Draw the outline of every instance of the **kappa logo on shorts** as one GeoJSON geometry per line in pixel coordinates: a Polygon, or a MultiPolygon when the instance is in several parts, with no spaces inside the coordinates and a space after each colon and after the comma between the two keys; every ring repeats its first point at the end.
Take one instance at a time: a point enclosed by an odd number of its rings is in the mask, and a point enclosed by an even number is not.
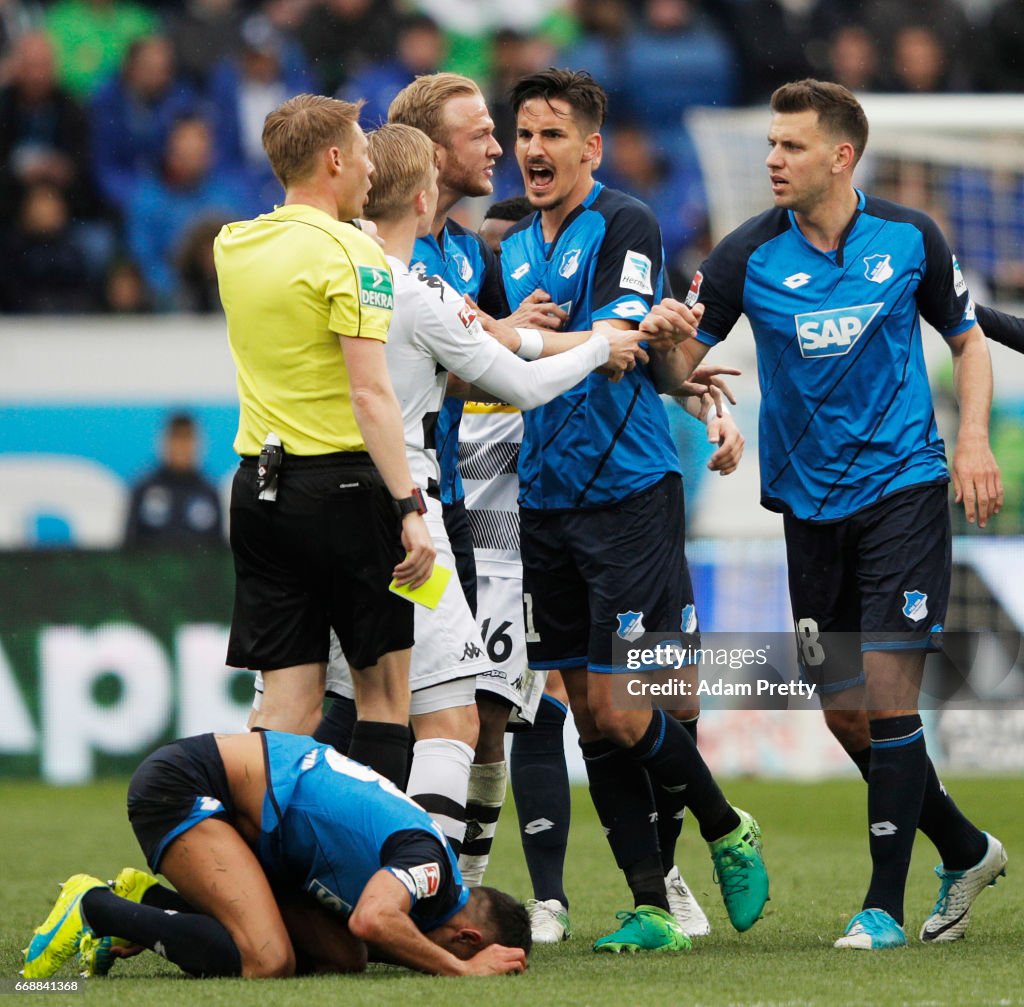
{"type": "Polygon", "coordinates": [[[394,302],[392,280],[390,272],[386,269],[359,265],[358,270],[359,296],[361,305],[389,310],[393,310],[394,302]]]}
{"type": "Polygon", "coordinates": [[[616,633],[621,639],[631,642],[643,635],[646,631],[643,621],[644,612],[629,611],[622,613],[617,613],[618,626],[616,633]]]}
{"type": "Polygon", "coordinates": [[[681,610],[681,621],[680,630],[686,633],[694,633],[697,629],[697,618],[694,604],[688,604],[681,610]]]}
{"type": "Polygon", "coordinates": [[[915,622],[919,622],[926,617],[928,613],[927,607],[928,595],[917,591],[904,591],[905,602],[902,611],[905,616],[915,622]]]}

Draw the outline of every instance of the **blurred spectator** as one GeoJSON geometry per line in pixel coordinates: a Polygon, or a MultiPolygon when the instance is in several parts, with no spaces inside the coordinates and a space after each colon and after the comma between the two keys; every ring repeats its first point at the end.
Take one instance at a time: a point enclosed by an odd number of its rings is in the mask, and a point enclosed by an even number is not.
{"type": "MultiPolygon", "coordinates": [[[[777,87],[786,82],[817,75],[824,61],[827,40],[837,24],[838,11],[849,5],[849,1],[820,3],[815,0],[732,0],[729,22],[724,28],[733,38],[736,47],[741,96],[744,103],[751,104],[766,101],[777,87]]],[[[715,5],[706,5],[710,12],[715,5]]]]}
{"type": "Polygon", "coordinates": [[[173,44],[179,70],[195,87],[204,88],[215,65],[223,58],[237,53],[243,15],[237,0],[190,0],[168,15],[167,33],[173,44]]]}
{"type": "Polygon", "coordinates": [[[397,14],[389,0],[323,0],[310,10],[297,32],[297,36],[319,82],[323,94],[334,94],[367,63],[384,59],[391,55],[393,24],[397,14]]]}
{"type": "Polygon", "coordinates": [[[71,225],[68,205],[61,190],[50,182],[32,183],[26,191],[16,222],[2,239],[2,260],[5,266],[0,272],[0,305],[5,312],[38,314],[51,313],[70,314],[96,310],[98,298],[95,285],[82,263],[87,260],[87,247],[78,241],[71,225]]]}
{"type": "Polygon", "coordinates": [[[525,196],[517,196],[498,201],[491,204],[486,211],[478,232],[495,254],[501,256],[500,244],[512,225],[532,213],[534,209],[525,196]]]}
{"type": "Polygon", "coordinates": [[[729,106],[737,99],[739,82],[733,51],[727,39],[710,20],[701,15],[692,0],[645,0],[643,23],[627,38],[624,59],[626,103],[630,117],[669,146],[685,135],[682,119],[685,109],[697,105],[729,106]]]}
{"type": "Polygon", "coordinates": [[[988,30],[982,34],[987,43],[981,50],[984,63],[981,76],[987,87],[997,91],[1024,91],[1024,4],[1019,0],[1003,0],[992,10],[988,30]]]}
{"type": "Polygon", "coordinates": [[[924,93],[944,92],[952,90],[946,50],[943,41],[931,27],[924,25],[901,27],[892,42],[891,73],[892,89],[897,92],[924,93]]]}
{"type": "Polygon", "coordinates": [[[371,129],[387,121],[388,106],[400,90],[420,75],[438,72],[445,54],[445,39],[433,18],[421,14],[407,17],[400,21],[394,39],[395,55],[367,65],[353,75],[338,96],[348,101],[366,100],[359,117],[364,128],[371,129]]]}
{"type": "Polygon", "coordinates": [[[124,544],[127,548],[148,547],[218,547],[224,544],[221,504],[217,490],[199,471],[199,438],[195,420],[187,413],[172,415],[166,424],[161,445],[161,464],[133,488],[127,517],[124,544]]]}
{"type": "Polygon", "coordinates": [[[522,35],[542,34],[556,39],[564,45],[566,35],[574,34],[571,24],[574,20],[566,9],[570,5],[564,0],[415,0],[415,6],[434,18],[446,32],[449,43],[449,56],[445,69],[469,76],[483,87],[493,71],[490,62],[492,54],[491,41],[496,32],[511,30],[522,35]]]}
{"type": "Polygon", "coordinates": [[[247,18],[242,27],[241,49],[238,56],[220,61],[211,78],[209,96],[213,109],[217,153],[219,165],[243,174],[251,194],[253,213],[267,212],[281,197],[280,185],[274,177],[262,145],[262,131],[266,115],[286,99],[300,93],[315,92],[317,88],[299,46],[282,34],[263,14],[247,18]]]}
{"type": "Polygon", "coordinates": [[[143,314],[150,313],[153,309],[152,299],[138,266],[130,258],[119,258],[111,265],[104,279],[102,307],[105,312],[124,315],[143,314]]]}
{"type": "Polygon", "coordinates": [[[502,29],[495,36],[493,44],[493,74],[487,104],[495,124],[494,134],[505,154],[496,164],[492,180],[495,198],[500,199],[521,193],[523,188],[522,177],[514,156],[516,124],[509,97],[512,86],[524,76],[555,64],[554,48],[544,35],[526,35],[511,29],[502,29]]]}
{"type": "Polygon", "coordinates": [[[175,263],[191,229],[201,220],[217,219],[222,223],[245,216],[248,211],[244,187],[226,170],[212,171],[213,161],[212,142],[208,125],[203,119],[185,119],[175,124],[168,139],[161,175],[141,180],[126,210],[126,228],[129,248],[155,299],[157,308],[167,309],[176,307],[179,294],[175,263]]]}
{"type": "Polygon", "coordinates": [[[198,221],[188,232],[183,239],[176,263],[179,280],[179,309],[195,313],[214,313],[222,310],[213,255],[213,243],[223,224],[220,218],[212,218],[198,221]]]}
{"type": "Polygon", "coordinates": [[[46,26],[55,47],[60,81],[78,99],[87,99],[104,80],[117,71],[130,44],[135,39],[158,32],[161,24],[152,12],[130,0],[58,0],[47,12],[46,26]]]}
{"type": "Polygon", "coordinates": [[[666,264],[674,290],[680,290],[688,288],[691,276],[682,274],[679,263],[683,251],[701,235],[706,226],[707,208],[701,172],[695,158],[683,156],[668,156],[656,150],[648,133],[636,125],[620,124],[608,131],[608,139],[600,176],[605,184],[636,196],[650,207],[661,225],[666,264]]]}
{"type": "Polygon", "coordinates": [[[122,70],[98,89],[92,102],[90,114],[96,180],[101,192],[110,203],[123,210],[143,177],[157,173],[169,134],[175,121],[198,113],[199,95],[191,86],[176,76],[173,47],[166,36],[154,35],[135,40],[127,51],[122,70]]]}
{"type": "Polygon", "coordinates": [[[9,61],[17,42],[27,33],[40,29],[44,24],[44,14],[41,4],[19,0],[0,0],[0,86],[9,82],[9,61]]]}
{"type": "Polygon", "coordinates": [[[581,36],[558,55],[557,65],[574,69],[587,69],[602,86],[608,95],[608,117],[610,122],[628,118],[626,107],[626,80],[625,57],[626,44],[632,32],[632,21],[626,0],[586,0],[580,11],[581,36]]]}
{"type": "Polygon", "coordinates": [[[873,36],[861,25],[851,24],[839,28],[830,39],[828,50],[828,61],[825,73],[827,79],[843,85],[853,91],[876,91],[885,89],[884,79],[881,74],[880,57],[877,44],[873,36]]]}
{"type": "Polygon", "coordinates": [[[74,216],[95,218],[100,209],[91,181],[83,169],[88,161],[88,128],[85,115],[71,96],[57,86],[52,46],[44,32],[32,32],[19,39],[12,58],[10,83],[0,91],[0,216],[8,220],[13,217],[24,188],[38,182],[47,182],[62,190],[74,216]]]}

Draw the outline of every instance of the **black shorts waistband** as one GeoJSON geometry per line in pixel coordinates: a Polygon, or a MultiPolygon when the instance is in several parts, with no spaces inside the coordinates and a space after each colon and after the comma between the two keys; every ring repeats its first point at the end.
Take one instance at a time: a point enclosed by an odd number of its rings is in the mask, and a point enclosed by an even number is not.
{"type": "MultiPolygon", "coordinates": [[[[282,470],[320,469],[336,467],[375,468],[368,452],[351,451],[308,456],[284,454],[281,467],[282,470]]],[[[258,456],[242,456],[239,466],[244,469],[257,468],[258,456]]]]}

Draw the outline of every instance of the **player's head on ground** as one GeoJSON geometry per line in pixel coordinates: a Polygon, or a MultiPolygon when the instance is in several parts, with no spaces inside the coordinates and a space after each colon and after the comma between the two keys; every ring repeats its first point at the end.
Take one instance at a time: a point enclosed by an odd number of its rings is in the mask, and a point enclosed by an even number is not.
{"type": "Polygon", "coordinates": [[[836,83],[807,79],[781,85],[771,97],[772,120],[769,130],[769,153],[766,161],[776,205],[809,214],[824,199],[828,199],[852,185],[852,172],[864,151],[868,137],[868,122],[862,107],[851,91],[836,83]]]}
{"type": "Polygon", "coordinates": [[[528,956],[532,946],[531,926],[525,906],[507,893],[487,886],[471,888],[468,903],[443,925],[427,933],[427,937],[460,959],[467,960],[492,943],[512,948],[521,948],[528,956]]]}
{"type": "Polygon", "coordinates": [[[386,223],[414,214],[421,220],[418,236],[428,233],[436,208],[438,193],[434,145],[426,134],[416,127],[395,123],[389,123],[368,134],[368,153],[374,168],[373,186],[364,212],[369,219],[386,223]]]}
{"type": "Polygon", "coordinates": [[[489,195],[493,190],[493,168],[502,151],[494,136],[494,124],[481,91],[474,81],[460,74],[444,72],[419,77],[400,91],[389,107],[388,122],[414,126],[423,131],[436,145],[440,185],[457,197],[489,195]]]}
{"type": "Polygon", "coordinates": [[[367,142],[357,120],[362,103],[352,103],[318,95],[300,94],[279,105],[265,119],[262,141],[273,171],[286,191],[298,185],[322,182],[330,185],[338,204],[339,218],[355,217],[360,214],[368,193],[373,166],[366,154],[367,142]]]}
{"type": "Polygon", "coordinates": [[[517,196],[493,203],[487,210],[478,232],[496,254],[500,254],[500,242],[511,226],[534,210],[526,196],[517,196]]]}
{"type": "Polygon", "coordinates": [[[593,184],[592,174],[600,162],[602,151],[601,129],[606,115],[607,97],[602,87],[587,72],[550,68],[524,77],[511,89],[510,98],[516,118],[516,158],[523,176],[527,197],[534,208],[549,211],[563,206],[568,210],[583,200],[593,184]]]}

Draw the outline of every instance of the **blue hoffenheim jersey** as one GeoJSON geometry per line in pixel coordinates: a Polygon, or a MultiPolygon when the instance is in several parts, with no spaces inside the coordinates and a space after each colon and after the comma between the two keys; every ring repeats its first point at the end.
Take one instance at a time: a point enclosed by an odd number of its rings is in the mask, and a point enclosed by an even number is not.
{"type": "Polygon", "coordinates": [[[920,315],[948,339],[975,325],[975,309],[958,264],[935,223],[925,214],[858,192],[858,209],[835,252],[821,252],[804,237],[790,212],[776,207],[746,222],[715,247],[694,278],[688,300],[706,305],[698,338],[710,346],[726,338],[741,313],[747,315],[755,335],[761,398],[759,430],[762,505],[771,510],[788,511],[801,520],[841,520],[893,492],[915,485],[949,481],[944,444],[937,430],[921,344],[920,315]]]}
{"type": "MultiPolygon", "coordinates": [[[[410,267],[410,271],[440,276],[460,294],[469,294],[484,311],[495,317],[504,317],[509,313],[502,290],[497,260],[490,248],[476,233],[467,230],[453,220],[448,220],[442,231],[440,244],[431,234],[416,240],[410,267]]],[[[463,410],[463,401],[449,397],[445,399],[436,420],[435,443],[440,470],[440,493],[442,502],[449,505],[464,498],[464,491],[457,468],[458,444],[458,430],[463,410]]]]}
{"type": "MultiPolygon", "coordinates": [[[[524,438],[519,462],[520,506],[546,510],[583,509],[610,505],[653,486],[669,472],[681,472],[664,407],[647,366],[639,366],[616,383],[594,373],[552,402],[524,413],[524,438]]],[[[502,243],[501,269],[508,303],[515,306],[539,287],[568,312],[567,331],[586,331],[598,320],[617,319],[640,322],[654,304],[670,293],[665,276],[660,229],[650,210],[638,200],[596,182],[582,205],[570,214],[553,242],[544,242],[539,212],[514,225],[502,243]]]]}
{"type": "MultiPolygon", "coordinates": [[[[370,878],[382,868],[389,871],[408,888],[412,904],[411,917],[424,931],[440,925],[466,904],[469,890],[463,886],[456,859],[437,824],[422,809],[382,776],[308,737],[274,732],[263,732],[268,779],[263,808],[258,858],[270,877],[312,893],[324,906],[347,915],[353,908],[370,878]],[[447,862],[421,862],[398,855],[386,861],[384,855],[396,833],[429,833],[445,851],[447,862]]],[[[441,851],[430,842],[429,849],[441,851]]]]}

